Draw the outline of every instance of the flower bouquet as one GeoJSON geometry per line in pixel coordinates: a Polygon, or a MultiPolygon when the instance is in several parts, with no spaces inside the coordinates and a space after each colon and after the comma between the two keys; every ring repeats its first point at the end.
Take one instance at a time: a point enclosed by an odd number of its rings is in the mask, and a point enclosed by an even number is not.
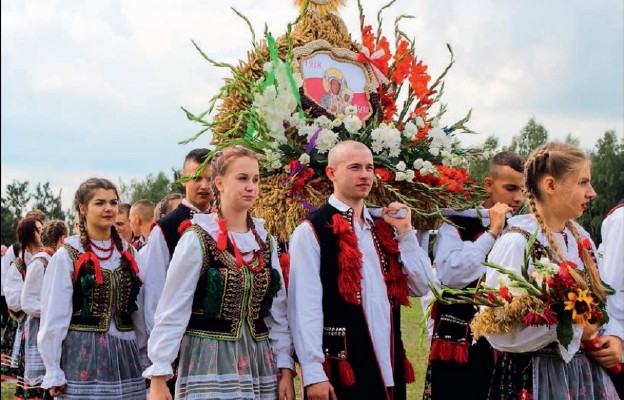
{"type": "Polygon", "coordinates": [[[558,263],[553,262],[546,248],[536,242],[536,232],[529,238],[520,275],[511,270],[490,262],[483,264],[500,272],[499,289],[488,287],[482,280],[472,289],[457,290],[444,287],[439,291],[433,288],[434,295],[443,304],[467,303],[486,307],[476,315],[470,325],[474,340],[486,335],[512,332],[519,326],[547,326],[556,325],[558,342],[567,349],[573,337],[573,324],[584,326],[587,322],[602,325],[608,322],[609,318],[604,305],[592,292],[585,282],[589,279],[577,279],[572,275],[581,276],[575,264],[569,261],[558,263]],[[530,257],[534,268],[529,272],[530,257]]]}
{"type": "Polygon", "coordinates": [[[473,132],[465,126],[470,117],[470,110],[462,120],[447,125],[442,122],[447,106],[439,103],[444,90],[444,78],[455,61],[449,45],[450,62],[437,79],[432,79],[424,62],[418,59],[414,42],[400,30],[400,21],[412,17],[403,15],[396,19],[391,41],[384,34],[382,13],[393,1],[379,11],[377,29],[368,24],[359,1],[361,42],[354,41],[336,10],[344,1],[332,0],[296,1],[301,11],[296,20],[288,25],[284,35],[276,39],[267,30],[264,41],[256,42],[255,33],[246,17],[236,11],[251,29],[253,46],[247,61],[235,66],[213,61],[194,43],[201,55],[213,65],[228,68],[233,73],[203,114],[195,115],[185,109],[188,118],[201,124],[203,128],[193,139],[210,129],[215,150],[234,144],[249,147],[261,155],[261,176],[260,195],[253,212],[267,221],[267,228],[284,242],[307,213],[325,203],[331,191],[331,184],[325,176],[328,152],[337,142],[349,139],[364,143],[372,150],[376,167],[376,183],[368,199],[371,205],[384,205],[397,199],[412,208],[417,227],[431,227],[439,222],[439,209],[443,207],[461,209],[473,206],[474,182],[465,168],[471,159],[487,156],[481,148],[462,148],[456,135],[461,132],[473,132]]]}

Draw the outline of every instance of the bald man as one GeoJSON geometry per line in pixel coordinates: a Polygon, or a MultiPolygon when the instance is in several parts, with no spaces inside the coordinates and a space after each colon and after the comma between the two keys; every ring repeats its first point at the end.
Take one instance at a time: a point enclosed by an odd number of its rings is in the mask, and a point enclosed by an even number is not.
{"type": "Polygon", "coordinates": [[[408,295],[422,296],[427,290],[427,284],[433,278],[430,260],[418,243],[416,233],[411,224],[411,214],[404,204],[392,203],[381,211],[382,218],[374,219],[364,204],[374,182],[374,169],[372,152],[364,145],[354,141],[342,141],[329,152],[326,174],[335,188],[327,204],[310,214],[295,230],[290,241],[289,320],[296,350],[301,366],[306,398],[312,400],[341,399],[405,399],[405,355],[400,332],[400,305],[408,305],[408,295]],[[401,209],[406,209],[405,216],[400,219],[401,209]]]}
{"type": "Polygon", "coordinates": [[[144,246],[149,235],[152,227],[154,212],[154,204],[149,200],[143,199],[135,202],[131,207],[129,213],[129,219],[131,230],[133,233],[133,237],[131,242],[132,246],[139,250],[144,246]]]}

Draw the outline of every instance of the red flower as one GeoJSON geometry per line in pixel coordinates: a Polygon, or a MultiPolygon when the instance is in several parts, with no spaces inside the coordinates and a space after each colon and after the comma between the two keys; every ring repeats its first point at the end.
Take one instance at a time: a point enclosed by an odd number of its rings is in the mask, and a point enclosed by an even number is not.
{"type": "Polygon", "coordinates": [[[384,167],[379,167],[381,168],[376,168],[374,169],[375,175],[381,182],[387,182],[392,179],[392,175],[393,175],[388,169],[384,167]]]}
{"type": "Polygon", "coordinates": [[[510,295],[508,288],[505,286],[503,286],[499,288],[498,292],[500,296],[508,302],[511,302],[512,298],[511,293],[510,295]]]}
{"type": "Polygon", "coordinates": [[[548,307],[539,312],[530,312],[524,317],[523,322],[525,326],[535,326],[546,325],[548,326],[559,323],[556,314],[548,307]]]}

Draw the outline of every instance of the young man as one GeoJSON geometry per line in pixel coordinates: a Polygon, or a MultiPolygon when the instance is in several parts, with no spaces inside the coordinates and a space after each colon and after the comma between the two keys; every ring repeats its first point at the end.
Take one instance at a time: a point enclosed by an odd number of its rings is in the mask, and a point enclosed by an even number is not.
{"type": "Polygon", "coordinates": [[[432,276],[431,262],[419,245],[409,211],[401,219],[399,210],[407,208],[403,204],[393,203],[382,210],[382,219],[373,219],[364,204],[374,181],[373,153],[364,145],[354,141],[344,141],[336,145],[329,153],[326,174],[333,184],[334,192],[327,204],[311,214],[293,233],[290,242],[289,320],[297,355],[301,366],[306,398],[312,400],[341,399],[405,399],[405,370],[407,365],[400,332],[400,305],[408,304],[407,295],[423,295],[432,276]]]}
{"type": "Polygon", "coordinates": [[[132,246],[139,250],[146,244],[146,240],[151,230],[154,212],[154,204],[149,200],[143,199],[135,202],[130,209],[129,216],[130,226],[133,233],[133,237],[131,242],[132,246]]]}
{"type": "Polygon", "coordinates": [[[119,209],[115,222],[115,227],[121,238],[130,244],[132,242],[133,232],[131,227],[129,215],[131,207],[131,205],[127,203],[120,203],[118,207],[119,209]]]}
{"type": "MultiPolygon", "coordinates": [[[[469,210],[449,217],[453,224],[445,223],[439,228],[434,248],[434,266],[437,277],[442,284],[452,288],[461,289],[475,285],[477,280],[487,271],[483,264],[495,241],[501,234],[505,226],[506,214],[516,212],[522,204],[523,170],[523,160],[517,154],[505,151],[497,154],[492,159],[484,185],[488,197],[482,204],[482,210],[469,210]]],[[[432,316],[434,321],[432,342],[423,398],[444,400],[457,398],[481,400],[487,398],[494,362],[493,350],[484,338],[473,345],[469,324],[476,311],[474,306],[461,304],[453,305],[442,305],[438,303],[434,305],[432,316]]]]}

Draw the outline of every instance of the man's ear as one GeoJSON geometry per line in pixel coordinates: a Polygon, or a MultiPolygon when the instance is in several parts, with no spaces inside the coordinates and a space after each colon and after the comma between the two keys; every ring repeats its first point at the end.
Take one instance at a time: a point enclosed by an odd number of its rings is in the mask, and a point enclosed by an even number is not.
{"type": "Polygon", "coordinates": [[[484,180],[484,188],[486,192],[486,193],[491,194],[491,193],[493,189],[493,180],[490,176],[486,176],[484,180]]]}
{"type": "Polygon", "coordinates": [[[325,171],[326,175],[331,182],[333,182],[335,178],[333,167],[329,166],[326,166],[325,171]]]}

